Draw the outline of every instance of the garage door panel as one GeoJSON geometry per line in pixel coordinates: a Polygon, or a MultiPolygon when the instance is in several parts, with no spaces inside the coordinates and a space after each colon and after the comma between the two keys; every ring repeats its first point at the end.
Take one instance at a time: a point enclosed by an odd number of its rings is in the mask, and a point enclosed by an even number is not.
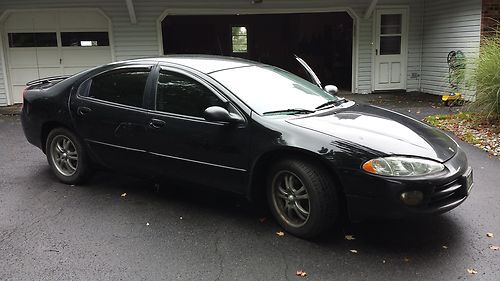
{"type": "Polygon", "coordinates": [[[111,62],[110,47],[70,47],[66,48],[62,47],[62,59],[64,67],[85,66],[89,66],[90,67],[106,63],[111,62]]]}
{"type": "Polygon", "coordinates": [[[108,27],[108,23],[107,19],[103,17],[100,13],[96,12],[89,12],[85,13],[77,12],[66,12],[60,14],[60,25],[64,30],[68,30],[72,31],[75,29],[85,29],[94,30],[92,29],[98,30],[107,31],[108,27]]]}
{"type": "Polygon", "coordinates": [[[58,27],[58,18],[56,13],[54,12],[45,12],[43,13],[35,13],[33,16],[33,21],[34,25],[32,28],[37,31],[44,30],[56,30],[58,27]]]}
{"type": "Polygon", "coordinates": [[[37,61],[36,48],[10,48],[9,52],[10,56],[10,60],[9,60],[11,68],[24,67],[30,67],[37,61]]]}
{"type": "Polygon", "coordinates": [[[21,103],[23,102],[22,98],[22,94],[25,88],[25,85],[13,85],[12,90],[12,94],[13,102],[16,103],[21,103]]]}
{"type": "Polygon", "coordinates": [[[59,56],[59,52],[58,48],[38,48],[37,52],[38,64],[39,67],[48,67],[59,66],[60,64],[59,56]]]}
{"type": "Polygon", "coordinates": [[[65,67],[63,70],[63,74],[61,75],[73,75],[80,72],[87,70],[92,67],[80,67],[74,66],[76,67],[65,67]]]}
{"type": "Polygon", "coordinates": [[[34,80],[39,79],[39,75],[38,68],[33,67],[31,68],[21,68],[11,69],[10,76],[11,74],[11,81],[12,85],[24,85],[28,82],[34,80]]]}
{"type": "Polygon", "coordinates": [[[59,76],[62,75],[62,70],[60,67],[56,67],[50,68],[51,67],[46,67],[44,68],[40,68],[40,78],[55,76],[59,76]]]}

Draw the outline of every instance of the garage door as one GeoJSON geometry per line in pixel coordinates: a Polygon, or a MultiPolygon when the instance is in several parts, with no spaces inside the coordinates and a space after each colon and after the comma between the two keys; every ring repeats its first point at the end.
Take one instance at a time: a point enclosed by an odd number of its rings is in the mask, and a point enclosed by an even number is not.
{"type": "Polygon", "coordinates": [[[22,103],[22,92],[25,86],[26,82],[45,77],[61,75],[70,75],[100,64],[111,62],[111,51],[109,41],[108,21],[103,15],[96,11],[54,11],[52,12],[17,12],[9,15],[5,23],[5,33],[7,37],[7,58],[12,99],[14,103],[22,103]]]}

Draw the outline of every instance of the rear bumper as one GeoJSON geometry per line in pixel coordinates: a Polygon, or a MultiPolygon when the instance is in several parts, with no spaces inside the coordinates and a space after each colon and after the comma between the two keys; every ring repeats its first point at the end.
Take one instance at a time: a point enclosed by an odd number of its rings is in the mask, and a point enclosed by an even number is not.
{"type": "Polygon", "coordinates": [[[406,217],[439,214],[446,212],[458,206],[464,202],[468,196],[472,187],[468,180],[468,174],[472,180],[472,168],[468,166],[465,154],[460,148],[456,155],[445,163],[448,171],[432,178],[418,179],[409,179],[403,180],[380,177],[366,174],[362,172],[352,179],[359,186],[364,184],[365,188],[356,188],[350,193],[346,193],[347,204],[349,215],[351,221],[360,221],[373,218],[381,218],[394,219],[406,217]],[[401,193],[408,191],[420,191],[425,195],[422,203],[417,206],[408,206],[401,199],[401,193]]]}

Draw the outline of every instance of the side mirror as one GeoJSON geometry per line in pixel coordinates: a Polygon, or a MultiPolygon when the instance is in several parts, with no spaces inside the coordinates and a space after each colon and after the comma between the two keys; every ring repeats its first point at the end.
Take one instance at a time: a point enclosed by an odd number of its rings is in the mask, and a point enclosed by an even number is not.
{"type": "Polygon", "coordinates": [[[244,122],[244,119],[240,116],[239,115],[230,113],[229,111],[222,107],[218,106],[211,106],[204,111],[204,116],[205,120],[214,122],[218,122],[232,124],[240,124],[244,122]]]}
{"type": "Polygon", "coordinates": [[[338,88],[336,86],[332,85],[326,85],[324,88],[324,90],[333,95],[336,95],[338,92],[338,88]]]}

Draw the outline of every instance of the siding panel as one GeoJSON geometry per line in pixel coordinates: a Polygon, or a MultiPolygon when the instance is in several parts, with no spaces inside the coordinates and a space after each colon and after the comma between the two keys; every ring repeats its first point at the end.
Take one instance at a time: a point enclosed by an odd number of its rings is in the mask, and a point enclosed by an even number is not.
{"type": "MultiPolygon", "coordinates": [[[[462,50],[468,58],[474,58],[478,53],[480,42],[481,14],[481,0],[464,0],[460,1],[450,0],[425,0],[423,48],[421,90],[428,93],[441,95],[451,91],[448,79],[448,71],[447,56],[450,51],[455,50],[462,50]]],[[[468,90],[464,92],[468,95],[472,95],[474,91],[468,90]]]]}

